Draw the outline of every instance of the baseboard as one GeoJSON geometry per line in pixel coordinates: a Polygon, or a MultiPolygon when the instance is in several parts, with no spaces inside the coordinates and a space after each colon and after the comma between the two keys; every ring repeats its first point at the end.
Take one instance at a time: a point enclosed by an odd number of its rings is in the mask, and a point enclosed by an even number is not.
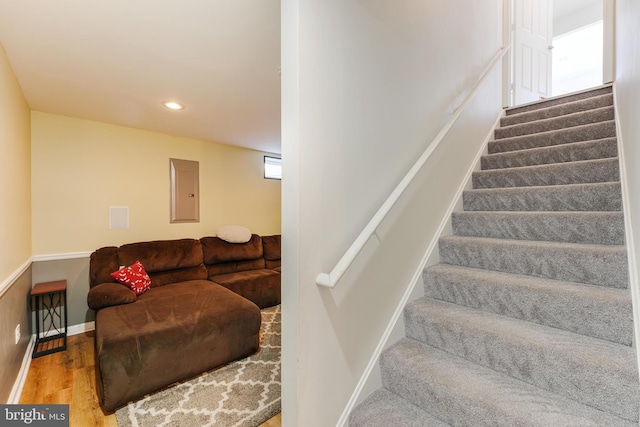
{"type": "MultiPolygon", "coordinates": [[[[619,162],[621,187],[622,195],[625,230],[625,240],[627,252],[629,280],[629,286],[631,291],[634,327],[634,343],[640,343],[640,285],[638,277],[638,266],[636,260],[636,247],[634,239],[633,226],[631,219],[631,210],[628,202],[630,194],[627,183],[626,160],[624,151],[623,136],[620,127],[620,121],[618,115],[618,109],[616,103],[616,86],[614,82],[613,88],[614,100],[614,109],[616,128],[617,143],[619,162]]],[[[640,371],[640,346],[634,345],[636,351],[638,368],[640,371]]]]}
{"type": "MultiPolygon", "coordinates": [[[[22,364],[8,400],[7,404],[18,404],[26,381],[32,358],[33,349],[35,344],[35,334],[32,334],[23,358],[22,364]]],[[[67,336],[71,336],[95,330],[95,323],[94,321],[71,326],[67,328],[67,336]]]]}
{"type": "Polygon", "coordinates": [[[83,333],[88,332],[95,330],[95,323],[96,322],[92,321],[91,322],[87,322],[82,324],[74,325],[68,327],[67,332],[67,336],[71,336],[76,335],[83,333]]]}
{"type": "Polygon", "coordinates": [[[501,110],[490,131],[487,135],[454,196],[439,226],[410,282],[392,316],[364,371],[336,425],[340,427],[346,426],[349,415],[356,405],[361,393],[364,388],[380,357],[382,352],[386,348],[387,343],[395,328],[398,321],[402,315],[405,307],[414,291],[416,286],[422,278],[422,273],[437,246],[439,239],[450,222],[452,214],[462,199],[462,195],[469,182],[471,182],[472,174],[480,163],[481,157],[484,153],[489,141],[492,139],[494,129],[499,126],[500,119],[504,114],[504,110],[501,110]]]}
{"type": "Polygon", "coordinates": [[[20,400],[21,395],[28,373],[30,365],[32,358],[31,358],[35,342],[35,335],[32,335],[24,355],[20,370],[12,388],[7,404],[18,404],[20,400]]]}

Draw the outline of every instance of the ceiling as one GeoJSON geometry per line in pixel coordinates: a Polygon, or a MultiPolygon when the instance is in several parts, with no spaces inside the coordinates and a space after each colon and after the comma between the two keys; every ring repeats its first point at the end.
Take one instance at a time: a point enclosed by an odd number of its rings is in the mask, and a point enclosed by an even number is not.
{"type": "Polygon", "coordinates": [[[602,4],[602,0],[554,0],[553,2],[554,16],[559,17],[565,16],[575,12],[581,9],[586,8],[594,4],[602,4]]]}
{"type": "Polygon", "coordinates": [[[0,0],[0,39],[30,107],[34,110],[234,145],[280,154],[280,0],[54,0],[0,0]],[[170,99],[186,106],[182,111],[171,111],[161,104],[170,99]]]}

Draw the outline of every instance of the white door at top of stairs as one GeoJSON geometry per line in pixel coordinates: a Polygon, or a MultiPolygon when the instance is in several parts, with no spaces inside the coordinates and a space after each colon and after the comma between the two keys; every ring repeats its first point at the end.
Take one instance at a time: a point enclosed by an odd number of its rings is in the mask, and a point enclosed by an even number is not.
{"type": "Polygon", "coordinates": [[[551,52],[552,46],[553,0],[513,0],[512,6],[513,10],[512,20],[513,24],[513,63],[514,71],[513,75],[514,105],[518,105],[539,100],[551,96],[551,52]]]}

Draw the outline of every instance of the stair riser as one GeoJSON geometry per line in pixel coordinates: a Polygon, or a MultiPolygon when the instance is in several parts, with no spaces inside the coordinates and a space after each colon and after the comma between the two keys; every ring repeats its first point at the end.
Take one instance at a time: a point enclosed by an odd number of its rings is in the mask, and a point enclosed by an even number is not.
{"type": "Polygon", "coordinates": [[[616,136],[615,121],[604,122],[570,128],[561,130],[551,131],[533,135],[528,135],[491,141],[488,144],[488,153],[491,154],[542,147],[546,147],[570,143],[608,138],[616,136]]]}
{"type": "Polygon", "coordinates": [[[506,116],[500,119],[500,126],[510,126],[523,123],[551,118],[602,107],[613,105],[613,94],[606,94],[570,103],[563,104],[556,106],[515,115],[506,116]]]}
{"type": "Polygon", "coordinates": [[[348,422],[348,427],[370,427],[377,426],[384,427],[405,426],[428,427],[450,427],[450,425],[431,416],[412,404],[393,393],[385,389],[379,389],[371,395],[350,414],[348,422]]]}
{"type": "Polygon", "coordinates": [[[453,214],[452,218],[453,234],[459,236],[470,236],[518,240],[547,241],[610,245],[624,245],[624,221],[622,213],[617,212],[609,213],[557,213],[553,214],[543,213],[523,213],[519,214],[503,213],[462,212],[453,214]]]}
{"type": "Polygon", "coordinates": [[[633,334],[633,323],[630,291],[590,286],[521,276],[505,275],[479,270],[452,268],[448,266],[438,265],[427,269],[423,273],[425,296],[435,299],[523,320],[625,345],[631,346],[633,334]]]}
{"type": "Polygon", "coordinates": [[[562,186],[507,188],[488,190],[463,191],[463,205],[465,211],[620,211],[622,207],[620,183],[615,183],[562,186]]]}
{"type": "Polygon", "coordinates": [[[538,277],[626,289],[628,283],[626,248],[618,246],[600,246],[596,247],[556,243],[550,244],[510,241],[502,241],[498,239],[452,238],[445,237],[439,240],[440,258],[441,263],[538,277]]]}
{"type": "Polygon", "coordinates": [[[547,108],[593,97],[612,93],[612,86],[608,86],[580,93],[565,97],[547,100],[548,101],[530,104],[508,109],[505,114],[508,116],[541,109],[547,108]]]}
{"type": "Polygon", "coordinates": [[[473,188],[478,189],[516,187],[581,184],[586,183],[609,182],[619,181],[619,167],[618,158],[606,159],[538,166],[533,166],[520,168],[502,169],[474,172],[472,176],[473,188]]]}
{"type": "Polygon", "coordinates": [[[612,106],[608,106],[590,111],[572,114],[555,118],[546,119],[538,121],[499,128],[495,130],[494,135],[496,140],[500,139],[551,131],[600,122],[614,120],[614,110],[612,106]]]}
{"type": "Polygon", "coordinates": [[[479,365],[475,365],[411,340],[403,340],[383,354],[380,361],[383,386],[431,414],[453,426],[504,427],[522,426],[533,427],[565,426],[596,427],[606,426],[627,427],[638,426],[633,423],[577,403],[490,370],[479,365]]]}
{"type": "Polygon", "coordinates": [[[616,138],[607,138],[600,140],[577,143],[565,144],[558,146],[487,155],[481,157],[481,164],[482,170],[488,170],[509,168],[549,164],[591,160],[617,157],[618,153],[617,148],[617,142],[616,138]]]}
{"type": "Polygon", "coordinates": [[[447,303],[431,304],[426,299],[427,305],[418,301],[405,309],[405,328],[408,337],[480,365],[541,388],[602,410],[608,410],[618,416],[628,419],[636,418],[638,413],[632,413],[638,393],[637,375],[632,347],[620,347],[620,352],[616,354],[617,345],[602,343],[601,349],[606,357],[590,347],[601,342],[594,340],[582,343],[583,338],[573,339],[572,334],[551,329],[555,333],[547,334],[543,327],[533,327],[491,314],[454,306],[449,311],[441,307],[447,303]]]}

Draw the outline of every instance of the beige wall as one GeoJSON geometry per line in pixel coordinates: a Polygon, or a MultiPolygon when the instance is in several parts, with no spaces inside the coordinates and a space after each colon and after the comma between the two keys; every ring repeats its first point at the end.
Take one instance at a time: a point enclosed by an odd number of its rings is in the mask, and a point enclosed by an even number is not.
{"type": "Polygon", "coordinates": [[[0,46],[0,255],[0,283],[13,273],[31,257],[31,239],[30,132],[30,111],[1,45],[0,46]]]}
{"type": "Polygon", "coordinates": [[[33,111],[32,116],[33,250],[36,255],[91,251],[103,246],[155,239],[167,239],[213,235],[218,226],[228,224],[242,225],[261,235],[280,233],[280,181],[263,179],[263,153],[225,145],[33,111]],[[169,224],[169,158],[200,161],[201,223],[169,224]],[[126,230],[109,230],[109,206],[128,206],[130,210],[130,228],[126,230]]]}
{"type": "Polygon", "coordinates": [[[17,377],[29,339],[28,308],[28,294],[31,287],[31,271],[29,267],[31,256],[31,204],[30,165],[30,112],[19,85],[5,55],[2,45],[0,45],[0,402],[6,402],[17,377]],[[21,325],[22,336],[17,346],[14,340],[14,330],[17,324],[21,325]]]}

